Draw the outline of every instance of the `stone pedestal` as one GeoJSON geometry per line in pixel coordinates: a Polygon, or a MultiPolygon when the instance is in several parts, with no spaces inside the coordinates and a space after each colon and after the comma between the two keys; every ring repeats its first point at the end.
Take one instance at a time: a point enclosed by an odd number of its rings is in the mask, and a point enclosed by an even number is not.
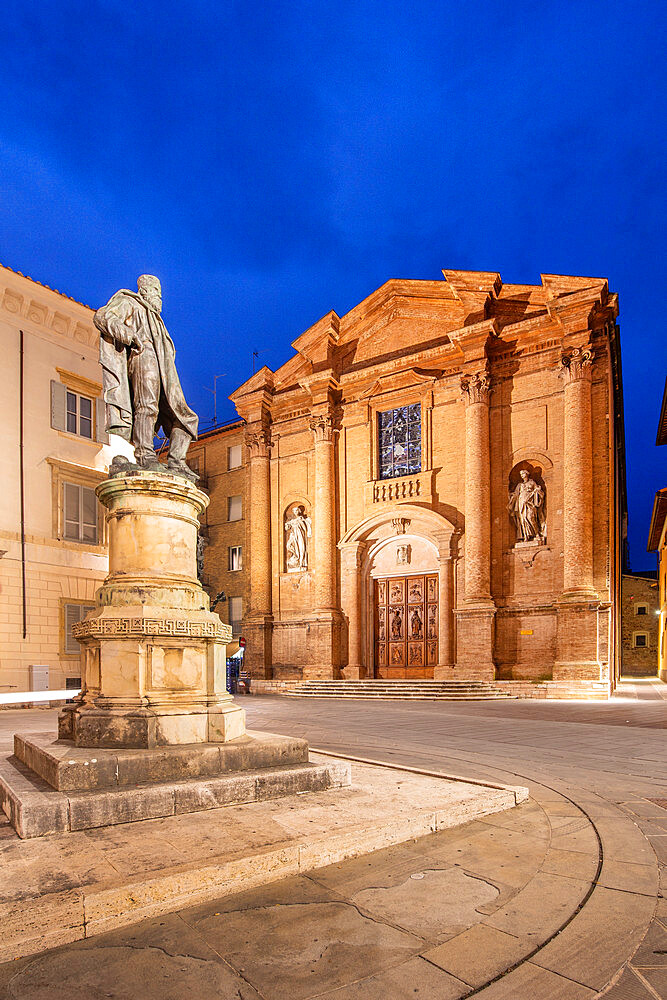
{"type": "Polygon", "coordinates": [[[58,735],[81,747],[142,748],[208,742],[223,743],[245,734],[245,713],[226,691],[226,644],[231,638],[231,629],[209,610],[209,601],[196,576],[196,549],[198,517],[208,505],[208,497],[187,479],[166,473],[142,472],[106,479],[95,490],[107,513],[109,532],[109,574],[96,596],[96,611],[73,629],[82,647],[82,692],[76,703],[61,711],[58,735]]]}

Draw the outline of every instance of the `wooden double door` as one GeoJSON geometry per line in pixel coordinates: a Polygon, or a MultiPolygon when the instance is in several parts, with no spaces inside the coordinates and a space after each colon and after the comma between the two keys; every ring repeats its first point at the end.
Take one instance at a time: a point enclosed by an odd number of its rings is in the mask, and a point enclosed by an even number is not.
{"type": "Polygon", "coordinates": [[[432,678],[438,659],[438,576],[426,574],[374,580],[374,601],[375,657],[374,676],[380,678],[432,678]]]}

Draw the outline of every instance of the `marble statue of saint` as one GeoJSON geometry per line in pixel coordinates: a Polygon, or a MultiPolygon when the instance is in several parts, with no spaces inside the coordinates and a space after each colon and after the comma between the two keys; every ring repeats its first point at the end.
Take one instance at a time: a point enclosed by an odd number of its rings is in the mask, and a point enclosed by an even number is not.
{"type": "Polygon", "coordinates": [[[527,470],[520,470],[520,480],[514,490],[510,495],[508,509],[516,527],[517,541],[544,541],[546,530],[546,525],[544,515],[544,502],[545,496],[544,489],[531,478],[527,470]]]}
{"type": "Polygon", "coordinates": [[[291,510],[292,516],[285,521],[286,543],[286,559],[288,572],[305,571],[308,567],[308,540],[311,536],[311,518],[306,515],[305,508],[301,505],[294,505],[291,510]]]}
{"type": "Polygon", "coordinates": [[[138,292],[122,289],[115,293],[107,304],[95,312],[94,322],[100,333],[100,362],[102,367],[107,431],[120,436],[134,445],[136,466],[147,470],[164,471],[164,466],[159,462],[154,449],[154,437],[159,426],[169,438],[167,469],[196,481],[197,475],[187,466],[185,459],[190,442],[197,437],[198,417],[187,405],[175,366],[175,349],[161,316],[162,303],[161,284],[154,275],[142,275],[137,280],[138,292]]]}

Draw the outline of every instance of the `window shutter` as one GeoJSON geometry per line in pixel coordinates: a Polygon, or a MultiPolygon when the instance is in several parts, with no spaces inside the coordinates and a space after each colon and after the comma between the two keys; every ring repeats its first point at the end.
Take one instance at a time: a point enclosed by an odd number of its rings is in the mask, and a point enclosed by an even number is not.
{"type": "Polygon", "coordinates": [[[109,437],[106,428],[106,407],[103,397],[95,399],[95,407],[96,409],[95,418],[96,440],[102,444],[109,444],[109,437]]]}
{"type": "Polygon", "coordinates": [[[80,647],[78,642],[72,634],[72,626],[79,622],[83,610],[80,605],[74,604],[65,604],[65,651],[70,654],[79,652],[80,647]]]}
{"type": "Polygon", "coordinates": [[[97,498],[94,490],[88,487],[81,487],[82,513],[82,537],[84,541],[89,541],[96,544],[98,539],[97,510],[97,498]]]}
{"type": "Polygon", "coordinates": [[[242,448],[240,444],[238,445],[230,446],[228,449],[228,469],[232,469],[239,468],[242,464],[242,448]]]}
{"type": "Polygon", "coordinates": [[[63,533],[65,538],[78,540],[80,537],[80,489],[77,485],[65,482],[63,485],[64,506],[64,531],[63,533]]]}
{"type": "Polygon", "coordinates": [[[51,427],[57,430],[64,431],[66,428],[66,387],[60,382],[51,379],[51,427]]]}

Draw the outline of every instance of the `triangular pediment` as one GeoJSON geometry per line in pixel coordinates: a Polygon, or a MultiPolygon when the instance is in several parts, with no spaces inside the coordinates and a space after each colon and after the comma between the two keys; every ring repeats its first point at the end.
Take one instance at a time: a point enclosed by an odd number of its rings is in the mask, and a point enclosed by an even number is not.
{"type": "Polygon", "coordinates": [[[432,383],[442,374],[439,370],[426,371],[415,368],[411,368],[400,372],[379,377],[367,386],[359,396],[361,400],[391,392],[408,388],[421,384],[432,383]]]}

